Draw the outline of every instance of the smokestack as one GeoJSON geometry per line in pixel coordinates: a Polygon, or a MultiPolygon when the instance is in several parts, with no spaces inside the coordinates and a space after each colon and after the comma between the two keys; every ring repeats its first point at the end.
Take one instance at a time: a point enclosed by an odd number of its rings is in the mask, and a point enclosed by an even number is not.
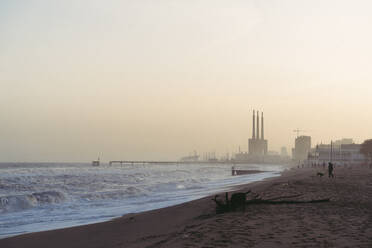
{"type": "Polygon", "coordinates": [[[252,135],[252,139],[255,139],[255,110],[253,110],[253,122],[252,135]]]}
{"type": "Polygon", "coordinates": [[[264,140],[264,125],[263,112],[261,112],[261,139],[264,140]]]}
{"type": "Polygon", "coordinates": [[[256,134],[257,137],[255,138],[259,139],[259,111],[257,111],[257,136],[256,134]]]}

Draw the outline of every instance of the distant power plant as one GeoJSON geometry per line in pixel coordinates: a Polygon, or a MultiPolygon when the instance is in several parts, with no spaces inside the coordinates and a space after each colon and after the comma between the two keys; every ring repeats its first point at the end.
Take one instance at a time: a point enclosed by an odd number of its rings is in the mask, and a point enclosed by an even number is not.
{"type": "Polygon", "coordinates": [[[268,152],[268,140],[265,139],[264,134],[264,121],[263,112],[261,112],[261,124],[260,121],[260,115],[259,111],[253,110],[252,129],[252,138],[248,139],[248,152],[242,152],[239,148],[239,152],[235,154],[234,159],[235,161],[251,163],[286,163],[290,160],[288,156],[281,156],[273,152],[268,152]]]}
{"type": "Polygon", "coordinates": [[[228,153],[224,156],[217,158],[216,153],[212,152],[205,153],[201,161],[200,156],[194,151],[195,153],[181,158],[180,163],[194,162],[203,163],[225,163],[270,164],[296,164],[298,167],[303,166],[326,164],[330,161],[337,165],[360,165],[369,160],[360,152],[361,144],[355,144],[351,138],[338,140],[329,144],[319,144],[312,148],[311,145],[311,136],[299,135],[300,132],[306,131],[298,129],[292,130],[297,133],[294,148],[292,148],[292,160],[289,155],[285,146],[281,147],[280,153],[268,150],[268,141],[264,135],[264,117],[263,112],[253,110],[252,123],[252,137],[248,139],[248,150],[242,151],[239,146],[238,152],[231,155],[228,153]]]}
{"type": "Polygon", "coordinates": [[[193,155],[186,156],[181,158],[180,162],[217,162],[215,161],[224,162],[244,163],[263,164],[276,164],[280,163],[287,164],[290,162],[290,158],[288,155],[285,147],[282,147],[282,151],[280,155],[278,152],[268,151],[268,141],[269,140],[265,139],[264,118],[263,112],[261,112],[261,117],[259,111],[253,110],[252,123],[252,137],[248,139],[248,149],[242,152],[239,145],[238,153],[233,154],[230,158],[229,152],[225,154],[227,155],[218,160],[215,152],[209,153],[205,153],[201,161],[199,156],[195,151],[193,155]]]}
{"type": "Polygon", "coordinates": [[[255,122],[256,124],[255,115],[255,110],[253,110],[253,119],[252,134],[252,138],[248,140],[249,154],[255,156],[259,156],[266,155],[268,151],[268,141],[264,139],[264,124],[263,111],[261,114],[261,136],[260,138],[259,121],[259,113],[257,110],[257,130],[255,130],[255,122]]]}

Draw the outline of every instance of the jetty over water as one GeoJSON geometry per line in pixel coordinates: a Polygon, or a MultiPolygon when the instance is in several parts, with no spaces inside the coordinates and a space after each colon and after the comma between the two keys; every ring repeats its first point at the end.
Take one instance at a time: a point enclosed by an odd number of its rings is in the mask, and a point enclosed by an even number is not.
{"type": "Polygon", "coordinates": [[[129,164],[133,165],[138,164],[225,164],[229,165],[240,164],[249,164],[248,162],[240,161],[220,161],[216,160],[210,161],[138,161],[132,160],[134,161],[128,160],[116,160],[114,161],[109,161],[109,165],[117,164],[124,165],[129,164]]]}

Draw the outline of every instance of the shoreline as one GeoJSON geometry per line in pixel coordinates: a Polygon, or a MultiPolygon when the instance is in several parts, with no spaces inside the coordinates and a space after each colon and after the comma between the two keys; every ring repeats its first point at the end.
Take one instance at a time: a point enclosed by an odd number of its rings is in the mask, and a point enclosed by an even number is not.
{"type": "Polygon", "coordinates": [[[240,211],[219,214],[215,214],[215,204],[210,196],[173,206],[139,213],[129,214],[104,222],[48,231],[25,234],[6,238],[0,240],[0,247],[142,247],[206,247],[277,246],[281,247],[296,246],[318,246],[325,247],[354,246],[369,247],[372,243],[372,221],[369,215],[372,204],[372,170],[361,168],[335,168],[336,179],[320,178],[316,176],[316,172],[321,169],[306,168],[283,171],[281,176],[268,178],[257,182],[236,186],[233,191],[245,191],[250,188],[265,198],[301,193],[300,200],[312,200],[327,197],[331,197],[331,202],[315,204],[249,205],[244,212],[240,211]]]}
{"type": "MultiPolygon", "coordinates": [[[[254,179],[250,177],[231,177],[228,173],[226,179],[220,179],[217,181],[212,181],[213,187],[204,185],[206,189],[187,192],[180,192],[174,197],[167,201],[162,201],[161,204],[154,205],[150,204],[139,206],[135,209],[127,210],[125,203],[118,206],[122,209],[121,213],[113,214],[108,218],[89,218],[90,221],[82,222],[74,224],[70,222],[70,225],[66,224],[67,225],[62,224],[56,225],[53,222],[44,224],[45,225],[41,227],[36,227],[39,229],[32,229],[28,228],[28,231],[22,232],[16,232],[18,231],[6,233],[6,229],[1,231],[5,234],[0,235],[0,240],[6,238],[16,237],[17,236],[39,232],[50,231],[60,229],[75,227],[104,222],[119,218],[127,214],[141,213],[144,212],[173,206],[181,204],[206,197],[224,190],[231,190],[243,184],[247,184],[246,180],[251,181],[251,180],[258,181],[262,180],[262,177],[267,178],[278,176],[273,174],[274,171],[248,170],[239,170],[244,172],[238,176],[256,174],[259,178],[254,179]],[[177,202],[171,200],[176,197],[183,198],[177,202]]],[[[84,216],[84,209],[82,209],[81,216],[84,216]]],[[[280,173],[279,171],[275,173],[280,173]]]]}

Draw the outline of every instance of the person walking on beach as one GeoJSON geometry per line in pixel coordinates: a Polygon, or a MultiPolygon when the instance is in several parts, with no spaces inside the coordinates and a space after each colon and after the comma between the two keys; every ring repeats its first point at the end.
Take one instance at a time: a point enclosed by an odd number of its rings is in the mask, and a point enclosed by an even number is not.
{"type": "Polygon", "coordinates": [[[329,161],[328,168],[328,172],[329,178],[332,177],[333,178],[334,177],[333,170],[333,164],[330,162],[329,161]]]}

